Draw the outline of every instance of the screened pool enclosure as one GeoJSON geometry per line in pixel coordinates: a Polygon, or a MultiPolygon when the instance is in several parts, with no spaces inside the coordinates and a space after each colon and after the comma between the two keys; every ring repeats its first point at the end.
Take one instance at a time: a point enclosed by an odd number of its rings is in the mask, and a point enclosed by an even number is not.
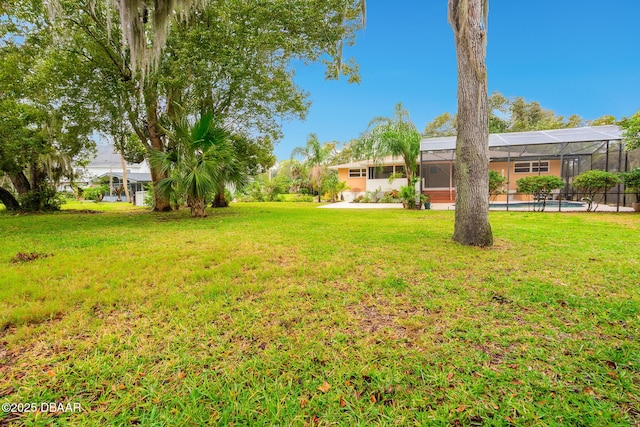
{"type": "MultiPolygon", "coordinates": [[[[583,196],[575,191],[571,185],[574,177],[587,170],[598,169],[613,172],[627,171],[640,165],[640,150],[626,151],[622,142],[620,127],[613,125],[538,131],[496,134],[491,134],[489,138],[490,169],[500,173],[507,180],[500,194],[491,198],[494,202],[506,204],[507,209],[511,203],[526,202],[531,200],[529,195],[518,193],[516,181],[523,177],[534,175],[553,175],[561,177],[564,182],[564,187],[552,193],[553,200],[580,201],[583,196]]],[[[456,137],[439,137],[423,139],[421,143],[420,167],[422,192],[431,195],[434,202],[455,202],[455,189],[453,177],[456,137]]],[[[597,202],[617,206],[629,206],[635,201],[633,194],[625,192],[624,185],[620,184],[598,196],[597,202]]],[[[557,204],[557,209],[561,209],[561,205],[557,204]]]]}

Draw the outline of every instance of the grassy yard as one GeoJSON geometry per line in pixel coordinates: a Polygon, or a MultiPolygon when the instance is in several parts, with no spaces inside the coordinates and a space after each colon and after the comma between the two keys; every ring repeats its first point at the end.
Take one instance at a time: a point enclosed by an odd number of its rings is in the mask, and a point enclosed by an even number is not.
{"type": "Polygon", "coordinates": [[[186,210],[162,215],[111,204],[79,206],[107,210],[101,213],[64,211],[55,214],[15,216],[0,212],[0,403],[39,402],[81,403],[83,412],[10,414],[0,412],[0,424],[51,425],[345,425],[567,425],[626,426],[640,422],[640,214],[491,212],[496,244],[492,249],[466,248],[452,242],[453,212],[431,211],[318,209],[310,203],[241,204],[211,212],[205,220],[191,220],[186,210]]]}

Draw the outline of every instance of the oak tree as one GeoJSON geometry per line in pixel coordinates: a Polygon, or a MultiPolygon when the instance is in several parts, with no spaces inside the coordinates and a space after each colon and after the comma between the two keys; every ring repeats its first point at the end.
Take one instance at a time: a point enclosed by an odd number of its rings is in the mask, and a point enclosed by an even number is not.
{"type": "Polygon", "coordinates": [[[461,244],[484,247],[493,245],[493,236],[488,217],[489,201],[488,195],[489,177],[488,129],[489,115],[487,85],[487,72],[485,60],[488,17],[488,0],[449,0],[449,21],[453,29],[458,67],[458,110],[455,170],[456,201],[454,234],[453,239],[461,244]]]}

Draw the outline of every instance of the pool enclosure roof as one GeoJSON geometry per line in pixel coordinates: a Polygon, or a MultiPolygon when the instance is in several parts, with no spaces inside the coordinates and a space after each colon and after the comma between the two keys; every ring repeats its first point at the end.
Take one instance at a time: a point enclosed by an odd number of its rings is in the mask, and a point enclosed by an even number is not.
{"type": "MultiPolygon", "coordinates": [[[[603,143],[607,141],[620,141],[622,138],[622,131],[617,125],[607,125],[603,126],[588,126],[584,127],[537,131],[489,134],[489,148],[508,148],[513,147],[517,151],[516,147],[547,144],[557,144],[562,145],[576,143],[603,143]]],[[[456,146],[456,136],[446,137],[424,138],[421,142],[421,151],[425,152],[447,150],[455,150],[456,146]]],[[[600,146],[600,144],[590,144],[595,152],[600,146]]],[[[589,145],[584,146],[585,150],[589,145]]]]}

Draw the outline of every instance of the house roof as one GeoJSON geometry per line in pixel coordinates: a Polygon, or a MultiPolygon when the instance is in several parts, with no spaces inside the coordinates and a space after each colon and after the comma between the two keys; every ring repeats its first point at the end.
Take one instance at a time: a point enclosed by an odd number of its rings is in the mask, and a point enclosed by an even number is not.
{"type": "MultiPolygon", "coordinates": [[[[130,182],[151,182],[152,178],[150,173],[127,173],[127,180],[130,182]]],[[[99,176],[102,177],[107,177],[111,176],[116,177],[120,180],[124,179],[123,178],[123,172],[112,172],[110,173],[106,173],[99,176]]]]}
{"type": "MultiPolygon", "coordinates": [[[[606,125],[604,126],[588,126],[584,127],[537,131],[489,134],[489,147],[503,147],[560,143],[595,142],[600,141],[614,141],[622,139],[622,131],[617,125],[606,125]]],[[[421,151],[448,150],[454,150],[456,147],[456,136],[448,137],[424,138],[421,142],[421,151]]]]}
{"type": "MultiPolygon", "coordinates": [[[[489,135],[490,159],[509,157],[515,158],[559,156],[562,151],[566,154],[590,154],[599,148],[605,141],[620,141],[622,137],[622,130],[616,125],[607,125],[603,126],[590,126],[550,130],[491,134],[489,135]],[[528,147],[545,144],[560,144],[555,148],[542,148],[528,147]],[[572,144],[576,144],[567,149],[563,148],[563,144],[572,144]],[[513,147],[513,151],[504,149],[513,147]]],[[[421,154],[424,161],[455,160],[456,136],[448,137],[424,138],[421,142],[421,154]]],[[[381,165],[405,164],[401,157],[387,156],[379,162],[364,160],[332,166],[329,169],[356,168],[381,165]]],[[[420,161],[419,157],[416,162],[420,161]]]]}
{"type": "MultiPolygon", "coordinates": [[[[113,145],[96,145],[96,156],[90,163],[86,168],[97,167],[104,167],[115,166],[120,167],[121,161],[120,154],[115,152],[115,149],[113,145]]],[[[126,165],[132,165],[131,163],[127,162],[126,165]]]]}

